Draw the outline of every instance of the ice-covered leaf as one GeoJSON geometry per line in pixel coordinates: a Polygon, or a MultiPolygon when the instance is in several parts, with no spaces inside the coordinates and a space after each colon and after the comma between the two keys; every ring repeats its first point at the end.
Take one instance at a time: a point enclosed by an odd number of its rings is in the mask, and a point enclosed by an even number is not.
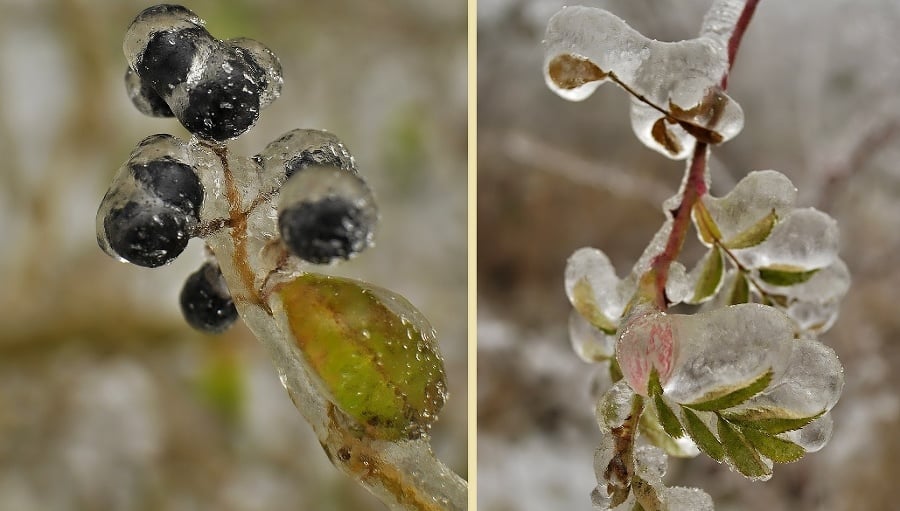
{"type": "Polygon", "coordinates": [[[730,465],[742,474],[752,479],[768,479],[772,473],[771,466],[762,459],[757,451],[742,434],[720,416],[717,421],[717,430],[730,465]]]}
{"type": "Polygon", "coordinates": [[[693,440],[688,435],[684,435],[676,439],[667,434],[663,429],[654,407],[647,406],[644,411],[639,422],[639,428],[641,435],[654,445],[664,450],[668,455],[682,458],[693,457],[699,455],[699,450],[693,440]]]}
{"type": "Polygon", "coordinates": [[[800,446],[808,452],[816,452],[826,445],[831,436],[833,427],[833,421],[830,413],[825,413],[807,425],[799,429],[789,431],[780,436],[800,446]]]}
{"type": "Polygon", "coordinates": [[[598,423],[602,431],[609,431],[622,425],[631,412],[631,404],[634,397],[634,391],[624,381],[620,380],[598,400],[595,412],[598,423]]]}
{"type": "MultiPolygon", "coordinates": [[[[783,218],[793,207],[796,200],[797,190],[788,178],[774,170],[752,171],[741,179],[729,193],[723,197],[704,196],[701,200],[713,221],[721,229],[722,240],[735,244],[737,239],[743,238],[742,242],[747,243],[760,237],[765,231],[772,218],[783,218]]],[[[767,238],[771,233],[773,226],[768,228],[767,238]]],[[[734,246],[728,248],[747,248],[734,246]]]]}
{"type": "Polygon", "coordinates": [[[734,276],[734,280],[730,291],[728,303],[731,305],[746,303],[750,302],[749,285],[746,276],[741,272],[737,271],[734,276]]]}
{"type": "Polygon", "coordinates": [[[705,206],[702,201],[698,201],[692,209],[692,217],[701,240],[708,246],[712,246],[718,241],[722,241],[722,234],[717,224],[705,206]]]}
{"type": "Polygon", "coordinates": [[[696,413],[687,408],[682,408],[682,413],[685,420],[685,427],[688,434],[702,451],[713,459],[720,462],[724,460],[725,452],[721,442],[715,436],[712,432],[696,413]]]}
{"type": "Polygon", "coordinates": [[[796,461],[802,457],[806,452],[803,448],[796,444],[760,430],[751,428],[741,428],[741,432],[749,443],[762,455],[777,463],[787,463],[796,461]]]}
{"type": "Polygon", "coordinates": [[[684,434],[680,421],[674,412],[665,401],[661,394],[658,394],[653,397],[655,406],[659,420],[665,432],[674,439],[681,438],[684,434]]]}
{"type": "Polygon", "coordinates": [[[806,417],[792,417],[789,412],[783,411],[780,417],[777,410],[769,409],[747,409],[736,413],[724,413],[723,416],[731,422],[739,425],[743,428],[751,428],[772,434],[777,434],[799,429],[805,426],[822,415],[822,413],[806,417]]]}
{"type": "Polygon", "coordinates": [[[699,274],[697,278],[693,296],[687,303],[697,304],[712,298],[719,290],[723,280],[724,270],[724,263],[723,256],[718,246],[712,248],[702,260],[698,264],[699,274]]]}
{"type": "Polygon", "coordinates": [[[843,386],[843,369],[837,356],[831,348],[815,340],[801,339],[793,341],[787,369],[784,373],[777,377],[770,388],[740,405],[738,409],[770,409],[779,411],[779,416],[784,416],[783,411],[794,417],[809,417],[831,409],[839,399],[843,386]]]}
{"type": "Polygon", "coordinates": [[[770,268],[791,269],[797,271],[823,268],[833,264],[837,257],[838,239],[838,230],[836,222],[828,215],[813,208],[791,210],[773,229],[766,241],[752,248],[734,251],[735,256],[748,268],[770,268]]]}
{"type": "Polygon", "coordinates": [[[718,83],[727,68],[726,54],[720,42],[708,36],[679,42],[661,42],[647,38],[627,25],[623,20],[604,10],[590,7],[570,6],[556,13],[549,22],[545,38],[545,79],[548,86],[563,98],[575,101],[586,99],[602,82],[615,81],[632,95],[631,125],[639,139],[650,147],[671,158],[682,159],[689,156],[697,140],[718,144],[735,136],[743,127],[743,113],[738,104],[720,89],[718,83]]]}
{"type": "Polygon", "coordinates": [[[631,293],[616,276],[615,270],[608,258],[602,251],[591,248],[583,248],[576,251],[568,260],[565,276],[565,287],[569,300],[578,312],[594,326],[607,333],[615,333],[618,327],[618,321],[627,302],[631,298],[631,293]]]}
{"type": "Polygon", "coordinates": [[[729,239],[724,242],[725,247],[731,249],[741,249],[755,246],[766,240],[777,222],[777,217],[774,208],[770,213],[744,231],[729,239]]]}
{"type": "Polygon", "coordinates": [[[719,388],[705,395],[702,400],[692,403],[685,403],[686,406],[699,411],[715,411],[733,407],[742,403],[766,389],[772,380],[772,372],[768,371],[757,379],[747,385],[733,390],[726,388],[719,388]]]}
{"type": "Polygon", "coordinates": [[[362,431],[374,438],[393,440],[419,437],[428,431],[446,400],[446,378],[434,331],[423,315],[402,297],[385,289],[349,279],[308,273],[277,288],[273,304],[273,310],[312,370],[317,380],[336,406],[350,417],[362,431]]]}
{"type": "Polygon", "coordinates": [[[570,314],[569,321],[569,336],[574,350],[583,361],[595,363],[610,360],[614,354],[615,337],[602,331],[591,324],[577,311],[573,310],[570,314]]]}
{"type": "Polygon", "coordinates": [[[806,271],[793,271],[782,269],[769,267],[767,268],[758,268],[759,276],[763,281],[776,286],[790,286],[805,282],[811,278],[819,270],[817,269],[806,271]]]}

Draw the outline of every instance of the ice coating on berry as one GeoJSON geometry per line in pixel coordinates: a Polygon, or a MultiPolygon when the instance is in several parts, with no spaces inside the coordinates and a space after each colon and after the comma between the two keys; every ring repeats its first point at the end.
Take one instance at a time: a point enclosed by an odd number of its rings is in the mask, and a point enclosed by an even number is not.
{"type": "Polygon", "coordinates": [[[138,111],[145,115],[156,117],[175,117],[168,105],[162,97],[158,95],[148,82],[142,80],[138,74],[129,67],[126,71],[124,79],[127,93],[133,104],[138,111]]]}
{"type": "Polygon", "coordinates": [[[263,87],[262,81],[265,74],[262,69],[234,48],[221,44],[205,63],[196,82],[188,85],[185,98],[177,94],[173,96],[173,109],[181,122],[192,133],[205,138],[221,141],[237,137],[254,125],[259,116],[261,91],[263,87]]]}
{"type": "MultiPolygon", "coordinates": [[[[145,57],[145,52],[152,39],[158,34],[175,33],[185,30],[195,33],[198,28],[204,30],[202,20],[193,12],[182,6],[176,5],[163,4],[150,7],[138,14],[127,29],[123,44],[123,50],[130,67],[140,73],[141,65],[145,57]]],[[[157,66],[148,62],[147,67],[152,68],[157,66]]],[[[193,44],[188,41],[180,41],[190,46],[193,44]]],[[[182,67],[181,63],[176,63],[176,67],[182,67]]],[[[168,71],[164,73],[171,76],[172,72],[168,71]]],[[[177,39],[174,46],[179,46],[177,39]]],[[[166,54],[173,53],[167,50],[166,54]]]]}
{"type": "Polygon", "coordinates": [[[549,21],[545,37],[545,80],[549,88],[564,98],[574,101],[586,99],[601,83],[612,80],[620,82],[642,98],[633,97],[631,114],[633,130],[641,141],[658,152],[675,159],[683,159],[690,155],[697,140],[715,144],[732,139],[743,128],[743,113],[739,105],[720,89],[719,82],[727,70],[727,56],[720,41],[714,37],[704,37],[676,42],[662,42],[649,39],[630,27],[623,20],[604,10],[590,7],[570,6],[559,11],[549,21]]]}
{"type": "Polygon", "coordinates": [[[135,202],[128,202],[122,207],[112,209],[102,222],[108,246],[115,254],[126,261],[137,265],[151,268],[161,266],[174,260],[187,246],[189,239],[187,220],[181,211],[161,205],[153,207],[135,202]]]}
{"type": "Polygon", "coordinates": [[[131,173],[140,185],[148,192],[158,197],[166,204],[175,207],[199,220],[199,214],[203,199],[203,189],[193,167],[167,156],[144,163],[136,163],[129,166],[131,173]]]}
{"type": "Polygon", "coordinates": [[[307,261],[317,264],[327,264],[337,259],[348,259],[357,254],[371,244],[377,219],[377,212],[371,190],[359,176],[333,166],[316,166],[307,168],[291,177],[282,188],[279,201],[278,224],[282,239],[292,253],[307,261]]]}
{"type": "Polygon", "coordinates": [[[120,167],[98,209],[96,224],[98,243],[107,254],[118,259],[143,266],[155,267],[170,262],[184,250],[198,220],[204,193],[192,165],[193,159],[184,142],[169,135],[153,135],[140,142],[125,163],[120,167]]]}
{"type": "Polygon", "coordinates": [[[263,86],[260,96],[260,108],[265,108],[280,96],[283,83],[282,67],[279,59],[270,49],[258,41],[250,38],[234,38],[224,42],[244,52],[247,57],[263,72],[259,79],[263,86]]]}
{"type": "Polygon", "coordinates": [[[289,178],[297,172],[306,168],[319,165],[332,166],[356,173],[357,171],[354,158],[338,137],[327,131],[312,129],[296,129],[288,132],[266,146],[264,150],[255,157],[264,167],[266,172],[282,183],[285,178],[289,178]]]}
{"type": "Polygon", "coordinates": [[[186,321],[195,329],[209,333],[220,333],[228,329],[238,319],[238,314],[221,271],[217,265],[212,263],[205,263],[200,269],[190,275],[186,280],[179,297],[182,313],[186,321]]]}

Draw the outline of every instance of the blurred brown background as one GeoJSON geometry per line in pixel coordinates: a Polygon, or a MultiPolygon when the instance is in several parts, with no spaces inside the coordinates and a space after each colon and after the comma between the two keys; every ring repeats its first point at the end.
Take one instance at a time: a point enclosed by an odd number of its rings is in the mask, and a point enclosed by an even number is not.
{"type": "MultiPolygon", "coordinates": [[[[478,7],[478,341],[479,511],[590,510],[589,491],[596,485],[591,459],[599,436],[589,392],[594,369],[576,357],[569,344],[566,328],[569,308],[563,289],[563,271],[567,257],[580,246],[593,246],[603,249],[624,276],[662,222],[661,201],[675,192],[684,167],[644,147],[631,132],[626,93],[606,84],[584,103],[570,103],[556,96],[543,84],[541,41],[548,19],[565,3],[561,0],[480,0],[478,7]]],[[[729,93],[745,109],[746,127],[736,139],[712,151],[713,194],[723,196],[748,170],[773,168],[789,176],[800,190],[799,206],[816,206],[838,219],[842,234],[842,254],[855,279],[836,325],[822,339],[840,355],[847,374],[843,397],[834,410],[834,434],[829,446],[793,464],[777,466],[772,481],[755,484],[702,456],[691,461],[669,460],[668,484],[704,487],[714,498],[717,510],[897,510],[895,481],[900,470],[900,371],[900,313],[900,228],[900,3],[890,0],[762,0],[747,33],[729,82],[729,93]]],[[[646,35],[663,41],[695,37],[710,0],[586,0],[574,3],[608,8],[646,35]]],[[[684,260],[692,263],[698,252],[686,249],[684,260]]]]}
{"type": "MultiPolygon", "coordinates": [[[[95,242],[94,212],[114,173],[138,141],[157,132],[187,137],[177,121],[144,117],[132,107],[124,91],[122,37],[133,16],[153,2],[85,0],[0,0],[0,303],[0,510],[363,510],[383,507],[332,468],[309,428],[291,404],[262,348],[241,323],[220,337],[193,333],[181,318],[176,297],[185,278],[201,264],[202,245],[195,240],[173,265],[153,270],[118,263],[102,253],[95,242]]],[[[416,0],[307,2],[230,0],[218,2],[186,2],[218,38],[245,36],[261,40],[281,58],[285,82],[280,100],[263,112],[257,126],[231,146],[249,157],[285,131],[299,127],[328,129],[343,138],[375,192],[382,212],[375,247],[332,272],[367,280],[400,292],[418,306],[437,328],[449,375],[450,399],[432,434],[436,454],[464,477],[466,466],[466,7],[464,1],[416,0]]]]}

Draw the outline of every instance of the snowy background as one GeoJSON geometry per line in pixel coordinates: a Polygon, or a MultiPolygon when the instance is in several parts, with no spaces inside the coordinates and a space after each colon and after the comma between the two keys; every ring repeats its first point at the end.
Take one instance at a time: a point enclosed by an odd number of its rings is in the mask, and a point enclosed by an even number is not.
{"type": "MultiPolygon", "coordinates": [[[[569,103],[552,93],[543,82],[541,41],[548,18],[565,3],[560,0],[480,0],[478,8],[478,192],[478,337],[479,511],[590,510],[589,493],[596,483],[591,460],[599,438],[591,392],[594,368],[578,359],[568,343],[567,321],[570,308],[562,288],[565,259],[580,246],[595,246],[608,254],[622,276],[628,271],[662,221],[660,203],[675,192],[684,163],[671,161],[644,147],[630,131],[627,94],[606,84],[584,103],[569,103]]],[[[832,412],[835,424],[831,444],[793,464],[776,466],[772,481],[756,484],[704,457],[669,463],[668,484],[704,487],[713,497],[717,510],[897,510],[895,480],[900,468],[900,373],[892,369],[900,364],[900,162],[900,4],[890,0],[762,0],[747,34],[729,82],[729,93],[745,110],[745,128],[734,140],[712,151],[713,195],[722,196],[749,170],[773,168],[787,175],[801,191],[797,206],[817,206],[837,219],[841,228],[841,254],[854,278],[837,324],[821,339],[837,351],[847,372],[843,397],[832,412]]],[[[710,0],[584,0],[582,4],[610,9],[645,35],[664,41],[695,37],[710,0]]],[[[691,264],[700,254],[695,243],[682,254],[691,264]]]]}
{"type": "MultiPolygon", "coordinates": [[[[152,270],[119,263],[100,252],[94,236],[95,211],[115,172],[138,141],[156,132],[187,136],[176,120],[142,117],[125,96],[122,38],[131,19],[152,2],[84,0],[0,0],[0,323],[0,510],[368,510],[382,507],[332,468],[312,433],[290,401],[260,345],[240,323],[223,336],[209,337],[192,331],[181,318],[177,299],[183,280],[201,264],[202,245],[195,240],[173,265],[152,270]]],[[[337,134],[352,152],[375,193],[382,213],[374,248],[332,271],[389,287],[413,301],[436,326],[448,370],[450,399],[432,433],[437,455],[465,477],[466,459],[466,7],[464,1],[414,0],[301,2],[231,0],[219,2],[187,2],[217,38],[245,36],[261,40],[281,58],[285,82],[281,98],[262,113],[259,123],[231,147],[249,157],[288,129],[325,128],[337,134]]]]}

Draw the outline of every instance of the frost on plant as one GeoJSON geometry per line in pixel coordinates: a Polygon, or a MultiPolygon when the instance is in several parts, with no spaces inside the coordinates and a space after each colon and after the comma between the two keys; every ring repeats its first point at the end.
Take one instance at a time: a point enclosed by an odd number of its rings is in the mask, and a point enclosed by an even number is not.
{"type": "Polygon", "coordinates": [[[843,369],[834,351],[817,340],[834,322],[851,279],[839,255],[837,222],[821,211],[796,205],[797,190],[786,176],[773,170],[749,172],[725,197],[710,196],[707,159],[710,148],[734,137],[743,126],[742,108],[725,93],[727,77],[742,36],[758,1],[716,0],[705,18],[699,38],[672,43],[650,40],[607,11],[585,7],[566,7],[551,18],[546,32],[544,74],[549,88],[567,100],[585,100],[602,82],[613,81],[631,95],[633,129],[641,142],[671,158],[689,160],[680,191],[663,205],[665,221],[629,274],[620,279],[608,257],[596,248],[581,248],[568,259],[564,287],[575,310],[569,322],[573,347],[584,360],[606,366],[610,380],[597,405],[597,420],[604,437],[594,459],[598,485],[591,497],[596,510],[712,510],[712,499],[700,489],[668,488],[662,483],[667,456],[690,457],[702,453],[753,480],[770,479],[775,464],[795,461],[827,444],[832,428],[830,412],[843,390],[843,369]],[[706,252],[691,269],[677,260],[692,228],[706,252]],[[667,309],[681,302],[686,313],[672,313],[667,309]]]}
{"type": "Polygon", "coordinates": [[[182,6],[158,5],[141,11],[125,33],[124,50],[129,67],[125,75],[126,91],[137,109],[148,116],[175,117],[193,136],[187,141],[165,134],[149,136],[139,143],[117,173],[98,210],[96,227],[99,246],[112,257],[144,267],[159,267],[179,257],[192,237],[204,239],[208,260],[186,280],[179,300],[187,323],[203,332],[218,333],[228,329],[240,316],[269,351],[282,382],[298,409],[309,420],[332,463],[381,498],[391,509],[416,510],[464,509],[467,484],[432,455],[427,436],[447,398],[446,378],[435,332],[425,317],[401,295],[368,283],[319,273],[315,265],[330,265],[354,257],[372,245],[378,212],[374,196],[350,152],[337,136],[318,129],[295,129],[278,138],[252,158],[231,153],[226,143],[252,128],[262,110],[278,98],[283,84],[281,66],[275,54],[257,41],[243,38],[220,40],[210,35],[200,17],[182,6]]]}

